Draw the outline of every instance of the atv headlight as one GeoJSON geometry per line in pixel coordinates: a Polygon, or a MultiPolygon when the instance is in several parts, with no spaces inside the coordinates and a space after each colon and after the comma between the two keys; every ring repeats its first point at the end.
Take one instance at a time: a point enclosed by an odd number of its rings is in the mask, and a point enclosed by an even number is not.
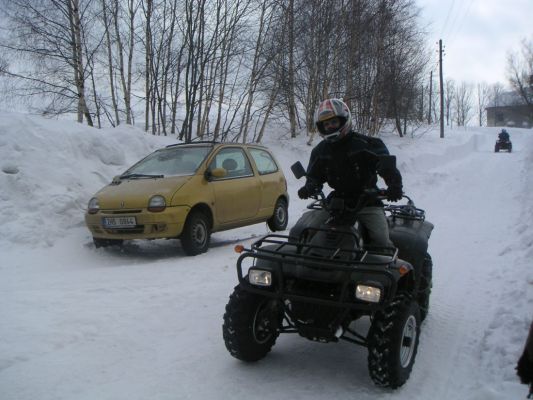
{"type": "Polygon", "coordinates": [[[382,290],[380,287],[370,286],[371,285],[358,284],[356,287],[355,295],[357,299],[369,302],[376,303],[380,301],[382,290]]]}
{"type": "Polygon", "coordinates": [[[257,269],[250,269],[248,273],[248,279],[250,283],[250,284],[260,286],[271,286],[272,284],[272,275],[270,271],[261,270],[257,269]]]}

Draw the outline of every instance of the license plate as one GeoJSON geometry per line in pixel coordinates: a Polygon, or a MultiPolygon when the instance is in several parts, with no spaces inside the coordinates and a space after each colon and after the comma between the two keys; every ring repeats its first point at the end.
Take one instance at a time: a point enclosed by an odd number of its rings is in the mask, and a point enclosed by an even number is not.
{"type": "Polygon", "coordinates": [[[136,225],[136,218],[134,217],[105,217],[103,218],[102,219],[102,223],[105,228],[128,228],[135,227],[136,225]]]}

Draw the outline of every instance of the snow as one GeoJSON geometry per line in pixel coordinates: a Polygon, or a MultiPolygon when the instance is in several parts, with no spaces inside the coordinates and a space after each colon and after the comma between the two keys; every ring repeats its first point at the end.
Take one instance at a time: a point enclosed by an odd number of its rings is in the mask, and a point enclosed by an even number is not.
{"type": "MultiPolygon", "coordinates": [[[[386,135],[382,138],[396,157],[404,179],[404,190],[436,225],[428,247],[434,261],[434,284],[429,315],[422,326],[421,340],[415,365],[409,381],[397,391],[378,389],[367,376],[366,349],[346,342],[319,344],[294,335],[282,335],[266,359],[249,365],[231,357],[223,344],[221,327],[225,304],[236,283],[234,244],[247,244],[268,232],[265,223],[214,234],[209,252],[195,257],[185,257],[177,240],[129,242],[121,249],[95,249],[83,221],[83,212],[92,194],[150,151],[175,141],[174,137],[152,136],[130,127],[95,130],[70,121],[48,120],[28,115],[0,111],[0,398],[4,400],[93,399],[103,400],[168,399],[374,399],[494,400],[526,398],[527,388],[519,383],[514,368],[523,348],[533,309],[533,229],[529,223],[533,218],[533,130],[512,129],[513,153],[493,153],[497,128],[473,128],[446,131],[443,140],[434,129],[417,138],[386,135]]],[[[295,195],[300,183],[293,178],[288,167],[297,159],[306,164],[311,150],[304,135],[294,139],[272,133],[266,142],[283,166],[289,182],[291,226],[308,204],[295,195]]]]}

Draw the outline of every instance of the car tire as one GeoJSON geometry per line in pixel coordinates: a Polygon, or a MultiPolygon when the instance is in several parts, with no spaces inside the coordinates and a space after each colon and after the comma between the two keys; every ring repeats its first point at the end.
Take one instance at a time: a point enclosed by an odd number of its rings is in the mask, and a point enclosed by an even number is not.
{"type": "Polygon", "coordinates": [[[119,239],[110,239],[94,238],[93,236],[93,242],[95,246],[95,248],[100,248],[112,246],[122,246],[123,242],[123,240],[119,239]]]}
{"type": "Polygon", "coordinates": [[[403,385],[408,379],[414,364],[419,342],[420,326],[420,313],[418,303],[402,295],[398,295],[391,304],[382,311],[378,311],[374,316],[367,338],[368,350],[368,367],[370,376],[376,385],[395,389],[403,385]]]}
{"type": "Polygon", "coordinates": [[[242,361],[251,362],[257,361],[265,357],[274,345],[279,335],[279,328],[282,319],[275,305],[275,300],[245,291],[240,286],[236,286],[225,309],[225,313],[223,318],[224,322],[222,328],[224,342],[227,349],[232,356],[242,361]]]}
{"type": "Polygon", "coordinates": [[[186,220],[181,237],[181,243],[185,253],[190,256],[198,255],[207,251],[209,246],[211,232],[210,231],[210,225],[208,217],[202,212],[197,210],[193,210],[189,214],[186,220]]]}
{"type": "Polygon", "coordinates": [[[270,229],[275,232],[277,231],[281,231],[285,230],[288,224],[288,208],[286,200],[280,198],[278,199],[274,208],[274,212],[271,218],[267,220],[267,224],[270,229]]]}

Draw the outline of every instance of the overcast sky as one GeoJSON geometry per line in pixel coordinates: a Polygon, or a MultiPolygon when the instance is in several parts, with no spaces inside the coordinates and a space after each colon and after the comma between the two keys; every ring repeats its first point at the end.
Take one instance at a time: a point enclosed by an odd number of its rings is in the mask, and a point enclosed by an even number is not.
{"type": "Polygon", "coordinates": [[[442,38],[445,49],[445,54],[443,62],[444,79],[451,78],[457,81],[478,82],[484,81],[490,84],[499,82],[507,86],[506,71],[506,65],[507,53],[512,50],[518,50],[522,39],[526,37],[533,38],[533,0],[417,0],[418,5],[422,8],[422,22],[428,24],[428,40],[435,50],[435,72],[438,72],[438,40],[442,38]]]}

